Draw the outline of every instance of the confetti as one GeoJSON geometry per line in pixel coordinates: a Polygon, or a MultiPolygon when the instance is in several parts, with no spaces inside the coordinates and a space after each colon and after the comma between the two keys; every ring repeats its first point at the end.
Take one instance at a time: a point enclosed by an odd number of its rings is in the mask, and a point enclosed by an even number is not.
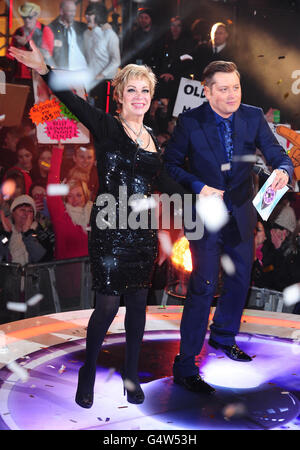
{"type": "Polygon", "coordinates": [[[59,370],[58,369],[58,373],[63,374],[61,373],[65,372],[66,368],[66,366],[62,364],[59,370]]]}
{"type": "Polygon", "coordinates": [[[155,198],[154,197],[151,197],[147,198],[143,198],[139,199],[129,200],[128,205],[132,208],[133,212],[137,213],[142,211],[150,209],[155,208],[156,204],[155,198]]]}
{"type": "Polygon", "coordinates": [[[128,379],[124,379],[124,387],[129,391],[134,391],[136,387],[136,386],[132,381],[128,379]]]}
{"type": "Polygon", "coordinates": [[[164,253],[169,256],[172,254],[173,249],[173,245],[169,233],[165,231],[160,231],[159,230],[158,235],[159,242],[164,253]]]}
{"type": "Polygon", "coordinates": [[[198,214],[202,220],[205,226],[209,231],[213,232],[217,232],[227,223],[229,218],[227,209],[223,200],[221,196],[217,195],[201,196],[201,193],[196,203],[196,209],[198,214]]]}
{"type": "Polygon", "coordinates": [[[61,71],[60,69],[59,76],[56,71],[52,71],[50,79],[50,88],[54,91],[68,90],[74,88],[83,86],[90,82],[93,78],[92,71],[88,70],[61,71]]]}
{"type": "Polygon", "coordinates": [[[246,162],[255,163],[257,160],[257,156],[252,154],[248,154],[246,155],[234,155],[232,159],[236,162],[246,162]]]}
{"type": "Polygon", "coordinates": [[[245,405],[242,403],[231,403],[233,404],[229,404],[224,407],[223,412],[224,417],[228,419],[235,417],[242,417],[246,415],[247,413],[247,411],[245,405]]]}
{"type": "Polygon", "coordinates": [[[225,163],[221,165],[221,171],[230,171],[231,169],[231,164],[229,163],[225,163]]]}
{"type": "Polygon", "coordinates": [[[4,354],[8,352],[9,350],[6,344],[6,336],[4,331],[0,330],[0,354],[4,354]]]}
{"type": "Polygon", "coordinates": [[[105,380],[105,382],[108,382],[111,378],[115,372],[117,370],[114,368],[110,368],[107,376],[105,380]]]}
{"type": "Polygon", "coordinates": [[[7,365],[8,369],[17,375],[22,381],[22,382],[26,382],[28,380],[29,376],[27,370],[22,367],[15,361],[13,361],[7,365]]]}
{"type": "Polygon", "coordinates": [[[37,294],[32,297],[26,302],[28,306],[33,306],[40,302],[43,298],[43,295],[41,294],[37,294]]]}
{"type": "Polygon", "coordinates": [[[48,185],[47,186],[47,195],[52,196],[63,196],[68,195],[69,191],[69,186],[66,184],[50,184],[48,185]]]}
{"type": "Polygon", "coordinates": [[[223,254],[220,259],[221,264],[224,270],[227,275],[232,276],[235,274],[235,266],[229,255],[225,254],[223,254]]]}
{"type": "Polygon", "coordinates": [[[6,306],[8,310],[20,312],[25,312],[27,311],[27,307],[26,303],[16,302],[7,302],[6,306]]]}
{"type": "Polygon", "coordinates": [[[294,284],[288,287],[283,290],[283,300],[286,305],[289,306],[293,305],[299,302],[300,300],[300,283],[296,283],[298,284],[294,284]]]}

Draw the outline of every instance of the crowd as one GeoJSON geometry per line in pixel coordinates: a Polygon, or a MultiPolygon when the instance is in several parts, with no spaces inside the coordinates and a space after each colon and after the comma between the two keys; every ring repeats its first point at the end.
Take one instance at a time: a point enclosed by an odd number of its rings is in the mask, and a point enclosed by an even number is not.
{"type": "MultiPolygon", "coordinates": [[[[183,20],[178,16],[171,18],[166,33],[155,25],[152,12],[149,8],[139,8],[135,23],[121,40],[117,31],[108,21],[107,10],[102,2],[89,2],[85,12],[85,22],[76,21],[76,1],[65,0],[60,3],[60,15],[46,26],[39,22],[40,6],[27,1],[18,8],[24,24],[15,31],[11,40],[11,45],[28,50],[31,38],[42,52],[47,64],[56,68],[72,70],[89,69],[92,76],[85,86],[88,96],[87,101],[103,109],[105,109],[107,82],[115,76],[119,68],[129,63],[146,64],[152,68],[158,80],[157,89],[145,121],[153,130],[162,149],[168,142],[177,120],[172,113],[181,77],[201,80],[203,68],[213,60],[235,60],[235,51],[227,24],[220,22],[210,24],[198,17],[190,28],[186,27],[183,20]]],[[[79,257],[88,255],[88,241],[89,219],[92,204],[97,197],[98,181],[93,143],[86,145],[40,145],[37,140],[35,127],[29,119],[28,112],[34,103],[31,71],[21,63],[11,59],[13,83],[30,85],[30,90],[22,124],[17,127],[0,127],[0,183],[2,187],[0,198],[1,217],[0,232],[0,261],[15,262],[22,264],[79,257]],[[47,184],[65,183],[70,187],[66,196],[48,195],[47,184]],[[11,196],[4,190],[12,183],[14,187],[11,196]]],[[[282,291],[285,287],[300,281],[300,221],[299,194],[291,194],[282,200],[268,222],[258,221],[256,230],[252,280],[252,285],[282,291]]]]}

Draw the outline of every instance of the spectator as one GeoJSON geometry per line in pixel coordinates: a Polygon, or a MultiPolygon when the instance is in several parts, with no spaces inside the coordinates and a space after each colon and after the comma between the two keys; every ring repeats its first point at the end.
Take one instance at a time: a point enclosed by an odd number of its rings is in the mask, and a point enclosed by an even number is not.
{"type": "Polygon", "coordinates": [[[87,68],[87,64],[84,55],[83,35],[85,30],[87,29],[87,24],[74,20],[76,15],[76,2],[72,0],[63,0],[60,4],[60,15],[49,25],[54,35],[54,42],[53,63],[55,67],[74,70],[87,68]]]}
{"type": "Polygon", "coordinates": [[[91,96],[94,100],[96,106],[105,110],[106,102],[106,91],[107,85],[106,81],[114,78],[120,65],[120,52],[119,39],[117,35],[113,30],[110,24],[107,23],[107,9],[103,4],[93,3],[88,5],[85,13],[88,26],[88,28],[84,33],[84,49],[87,62],[93,78],[88,87],[91,96]]]}
{"type": "Polygon", "coordinates": [[[210,40],[208,43],[199,45],[194,51],[193,54],[195,61],[195,65],[197,68],[198,75],[201,80],[203,69],[211,62],[217,60],[231,61],[235,61],[235,56],[234,52],[233,47],[229,45],[229,33],[226,24],[221,22],[217,22],[212,26],[210,34],[210,40]]]}
{"type": "MultiPolygon", "coordinates": [[[[69,192],[64,203],[62,196],[51,196],[47,195],[47,203],[55,234],[55,238],[56,242],[54,256],[58,260],[70,258],[80,257],[88,255],[88,239],[87,228],[89,224],[92,202],[89,200],[90,194],[85,182],[77,180],[69,180],[69,192]]],[[[63,153],[63,148],[54,147],[52,154],[51,165],[48,177],[48,184],[58,184],[60,181],[60,171],[63,153]]]]}
{"type": "MultiPolygon", "coordinates": [[[[54,40],[54,36],[52,30],[38,21],[38,16],[40,15],[41,9],[39,5],[31,2],[26,2],[17,9],[24,22],[23,26],[18,28],[13,34],[11,42],[8,49],[12,46],[26,50],[30,50],[29,40],[33,40],[43,54],[47,62],[49,63],[53,54],[54,40]]],[[[26,66],[19,62],[15,62],[15,71],[12,82],[16,83],[29,85],[31,89],[28,97],[26,109],[28,110],[34,103],[31,78],[31,71],[26,66]]],[[[7,58],[12,59],[12,58],[7,51],[7,58]]]]}
{"type": "Polygon", "coordinates": [[[29,174],[32,180],[32,170],[36,162],[37,152],[35,144],[33,140],[29,137],[24,137],[19,140],[16,148],[17,160],[16,166],[29,174]]]}
{"type": "Polygon", "coordinates": [[[48,175],[50,168],[52,152],[50,148],[46,147],[41,149],[39,154],[38,156],[37,163],[33,166],[32,175],[32,181],[37,182],[46,188],[48,175]]]}
{"type": "Polygon", "coordinates": [[[184,28],[184,24],[182,20],[179,16],[171,18],[169,30],[164,39],[164,41],[158,57],[158,62],[159,80],[157,97],[168,98],[171,102],[171,109],[173,107],[181,77],[189,77],[194,71],[194,65],[191,56],[193,48],[193,43],[192,39],[184,28]]]}
{"type": "Polygon", "coordinates": [[[84,181],[88,180],[87,181],[89,192],[90,190],[91,197],[90,199],[94,201],[97,195],[99,186],[98,179],[97,171],[95,163],[95,151],[92,145],[85,146],[81,145],[77,145],[74,150],[74,155],[73,157],[74,165],[68,173],[67,178],[70,179],[74,179],[78,178],[84,181]]]}
{"type": "Polygon", "coordinates": [[[195,48],[201,45],[206,44],[209,42],[210,29],[209,23],[205,20],[201,18],[198,18],[193,22],[191,27],[191,31],[194,41],[195,48]]]}
{"type": "Polygon", "coordinates": [[[15,198],[10,207],[11,215],[11,220],[4,215],[1,209],[1,218],[2,224],[0,242],[0,259],[9,262],[18,263],[22,265],[29,263],[36,263],[45,260],[47,254],[47,250],[39,239],[40,228],[37,222],[35,221],[36,211],[35,203],[31,197],[27,195],[22,195],[15,198]]]}
{"type": "Polygon", "coordinates": [[[16,148],[17,144],[19,140],[22,135],[22,129],[15,127],[11,127],[6,129],[5,137],[0,149],[0,182],[4,175],[7,170],[15,165],[17,161],[16,148]]]}
{"type": "Polygon", "coordinates": [[[46,188],[44,185],[37,182],[31,185],[29,192],[34,201],[36,209],[36,221],[38,222],[40,231],[39,238],[42,243],[47,249],[48,255],[47,260],[53,259],[53,254],[55,246],[55,236],[47,205],[46,188]]]}
{"type": "MultiPolygon", "coordinates": [[[[282,207],[282,203],[280,213],[277,208],[270,218],[272,222],[268,231],[266,228],[266,237],[260,249],[258,247],[257,258],[252,275],[252,281],[255,286],[274,290],[281,291],[286,287],[298,281],[297,280],[296,272],[297,272],[295,253],[296,248],[295,244],[294,233],[296,229],[296,218],[293,209],[287,204],[282,207]]],[[[300,282],[299,270],[298,268],[298,280],[300,282]]]]}
{"type": "Polygon", "coordinates": [[[46,189],[42,184],[38,183],[33,183],[30,188],[29,192],[35,203],[36,210],[37,212],[36,216],[39,223],[43,223],[43,224],[47,222],[48,226],[50,223],[50,217],[47,206],[46,197],[46,189]]]}
{"type": "Polygon", "coordinates": [[[148,65],[157,74],[157,67],[158,63],[157,58],[157,52],[159,44],[160,33],[156,26],[153,25],[152,18],[153,14],[151,8],[139,8],[137,14],[137,23],[130,33],[128,38],[125,37],[123,48],[123,56],[122,65],[129,63],[142,64],[148,65]]]}

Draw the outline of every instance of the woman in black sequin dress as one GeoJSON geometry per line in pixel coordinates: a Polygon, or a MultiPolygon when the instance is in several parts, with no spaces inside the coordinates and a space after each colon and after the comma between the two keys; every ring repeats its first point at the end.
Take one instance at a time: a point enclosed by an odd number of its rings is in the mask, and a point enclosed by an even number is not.
{"type": "MultiPolygon", "coordinates": [[[[56,92],[51,83],[53,73],[45,64],[41,54],[32,43],[33,52],[25,52],[11,48],[11,52],[16,58],[39,72],[58,97],[69,109],[90,131],[93,137],[96,153],[99,182],[99,195],[93,206],[91,217],[91,231],[89,249],[94,288],[96,292],[95,308],[88,324],[86,347],[86,360],[79,373],[76,401],[80,406],[87,408],[92,407],[97,358],[107,331],[118,310],[120,302],[120,295],[124,294],[124,301],[126,308],[125,322],[126,338],[126,351],[123,375],[124,385],[127,389],[127,400],[132,403],[143,403],[144,394],[140,386],[138,376],[138,358],[144,331],[147,295],[148,289],[151,285],[151,276],[157,253],[157,230],[150,226],[134,229],[127,224],[132,208],[123,202],[123,196],[126,192],[128,198],[135,193],[147,198],[156,190],[172,193],[174,184],[162,171],[159,149],[151,130],[143,125],[144,114],[149,109],[155,86],[155,75],[145,66],[128,65],[118,73],[113,83],[115,98],[119,105],[120,113],[118,118],[93,107],[70,91],[56,92]],[[108,200],[113,199],[113,216],[103,216],[104,194],[108,194],[108,200]]],[[[149,210],[147,219],[151,220],[151,211],[149,210]]],[[[176,191],[180,187],[176,184],[176,191]]]]}

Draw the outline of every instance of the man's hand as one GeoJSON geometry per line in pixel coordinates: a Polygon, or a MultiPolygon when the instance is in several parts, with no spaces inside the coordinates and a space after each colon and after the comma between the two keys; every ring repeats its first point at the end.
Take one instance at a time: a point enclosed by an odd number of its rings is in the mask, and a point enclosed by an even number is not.
{"type": "Polygon", "coordinates": [[[282,189],[284,187],[285,187],[289,180],[289,177],[287,173],[283,170],[279,169],[275,169],[274,171],[276,174],[276,175],[272,184],[271,188],[275,191],[282,189]]]}
{"type": "Polygon", "coordinates": [[[202,194],[203,196],[216,195],[221,196],[223,198],[224,191],[211,187],[207,185],[205,185],[202,189],[199,195],[201,196],[202,194]]]}

